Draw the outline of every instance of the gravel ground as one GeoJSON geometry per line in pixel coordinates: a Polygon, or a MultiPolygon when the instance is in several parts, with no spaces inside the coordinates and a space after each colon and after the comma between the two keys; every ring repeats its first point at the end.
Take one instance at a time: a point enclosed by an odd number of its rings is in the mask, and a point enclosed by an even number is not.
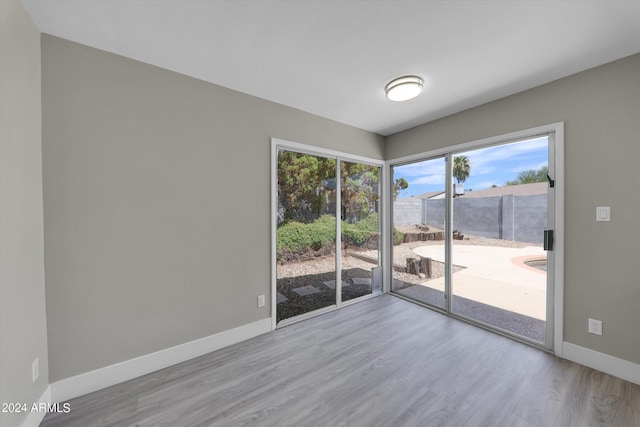
{"type": "MultiPolygon", "coordinates": [[[[336,265],[335,260],[335,254],[320,257],[310,260],[284,263],[277,266],[277,279],[289,278],[307,275],[330,273],[334,274],[336,265]]],[[[358,268],[364,270],[370,271],[374,264],[357,258],[352,257],[347,255],[343,257],[342,265],[351,268],[358,268]]],[[[377,257],[377,251],[368,251],[364,253],[377,257]]]]}
{"type": "MultiPolygon", "coordinates": [[[[277,264],[277,291],[288,300],[277,305],[277,321],[335,304],[336,299],[335,290],[325,285],[325,282],[336,279],[335,267],[335,255],[326,255],[309,260],[277,264]],[[299,295],[293,290],[305,286],[312,286],[319,292],[304,296],[299,295]]],[[[354,283],[353,278],[371,278],[371,270],[376,264],[350,256],[348,252],[343,252],[342,267],[342,280],[345,284],[342,288],[342,302],[370,294],[372,290],[370,284],[354,283]]],[[[366,251],[373,254],[375,260],[377,257],[377,251],[366,251]]]]}

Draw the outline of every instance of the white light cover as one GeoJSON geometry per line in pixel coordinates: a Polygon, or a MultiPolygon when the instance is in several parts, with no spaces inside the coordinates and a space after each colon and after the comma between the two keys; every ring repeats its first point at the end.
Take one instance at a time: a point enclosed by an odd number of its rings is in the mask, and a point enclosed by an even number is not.
{"type": "Polygon", "coordinates": [[[422,91],[423,87],[423,81],[420,77],[414,76],[403,76],[388,83],[385,89],[387,98],[392,101],[404,101],[412,99],[419,95],[422,91]]]}

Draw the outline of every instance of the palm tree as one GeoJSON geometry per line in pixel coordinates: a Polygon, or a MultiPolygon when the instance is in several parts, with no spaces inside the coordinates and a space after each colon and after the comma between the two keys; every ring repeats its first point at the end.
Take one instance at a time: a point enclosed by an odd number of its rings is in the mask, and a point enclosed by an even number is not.
{"type": "Polygon", "coordinates": [[[470,167],[471,167],[468,156],[463,155],[458,156],[454,157],[453,175],[456,179],[458,183],[464,183],[470,175],[470,167]]]}

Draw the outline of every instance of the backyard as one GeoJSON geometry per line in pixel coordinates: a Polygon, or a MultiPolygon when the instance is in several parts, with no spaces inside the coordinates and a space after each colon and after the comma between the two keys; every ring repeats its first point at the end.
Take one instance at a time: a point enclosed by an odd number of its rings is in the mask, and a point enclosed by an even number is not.
{"type": "MultiPolygon", "coordinates": [[[[390,290],[397,294],[459,316],[492,326],[541,343],[545,342],[547,310],[546,252],[542,249],[543,230],[547,229],[549,172],[547,164],[548,137],[530,139],[455,154],[452,164],[453,192],[448,197],[445,191],[446,172],[444,156],[392,167],[393,241],[390,290]],[[445,284],[445,240],[449,232],[451,239],[451,275],[445,284]],[[480,190],[464,189],[464,182],[478,184],[480,190]],[[452,232],[443,231],[444,223],[451,224],[452,232]],[[537,169],[526,169],[534,158],[537,169]],[[451,301],[445,291],[447,283],[450,287],[451,301]],[[410,197],[399,197],[400,193],[410,191],[410,197]],[[471,164],[476,172],[471,177],[471,164]]],[[[276,303],[278,321],[382,291],[383,271],[380,253],[380,166],[370,165],[279,149],[278,156],[276,303]]]]}
{"type": "MultiPolygon", "coordinates": [[[[538,342],[544,342],[546,299],[544,271],[528,265],[527,262],[545,262],[545,255],[540,245],[474,236],[464,236],[453,244],[452,282],[453,286],[452,312],[519,334],[538,342]]],[[[430,239],[425,234],[442,235],[440,230],[431,228],[427,233],[424,226],[398,226],[396,234],[396,243],[393,247],[393,292],[421,302],[444,308],[446,303],[444,296],[444,241],[430,239]],[[419,271],[409,272],[407,259],[429,259],[429,275],[419,271]],[[425,240],[411,240],[412,233],[425,240]]],[[[335,284],[336,276],[335,243],[328,238],[323,247],[291,260],[281,260],[277,267],[277,321],[336,304],[335,284]]],[[[342,252],[342,300],[345,301],[372,293],[372,268],[379,266],[379,252],[373,242],[377,242],[377,234],[373,232],[362,246],[344,244],[342,252]]]]}

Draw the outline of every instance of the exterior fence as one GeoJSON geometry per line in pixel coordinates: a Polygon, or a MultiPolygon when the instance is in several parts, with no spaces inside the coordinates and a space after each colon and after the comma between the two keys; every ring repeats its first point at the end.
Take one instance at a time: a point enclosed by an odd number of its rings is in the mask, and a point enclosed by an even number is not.
{"type": "Polygon", "coordinates": [[[415,198],[397,198],[393,204],[393,217],[395,225],[405,225],[424,224],[423,207],[423,199],[415,198]]]}
{"type": "MultiPolygon", "coordinates": [[[[544,193],[539,195],[519,196],[509,195],[493,197],[457,198],[453,199],[453,229],[464,234],[537,244],[543,244],[543,230],[547,228],[547,197],[544,193]]],[[[394,224],[400,225],[423,224],[444,230],[445,210],[445,199],[425,199],[407,198],[395,200],[393,208],[394,224]]]]}

